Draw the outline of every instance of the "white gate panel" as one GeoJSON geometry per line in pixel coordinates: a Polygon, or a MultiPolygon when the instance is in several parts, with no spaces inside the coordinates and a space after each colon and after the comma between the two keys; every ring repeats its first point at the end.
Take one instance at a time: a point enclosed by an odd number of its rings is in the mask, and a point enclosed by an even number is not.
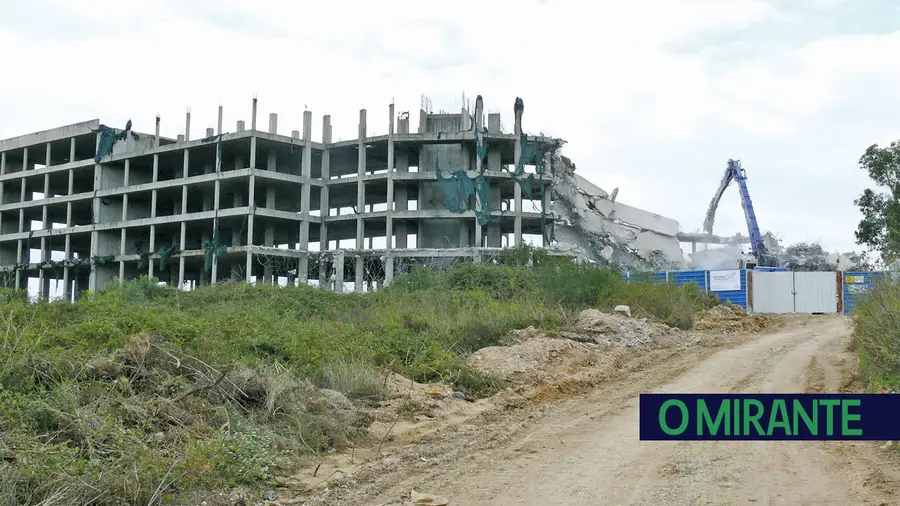
{"type": "Polygon", "coordinates": [[[792,272],[762,272],[750,271],[752,275],[752,312],[757,313],[794,313],[794,281],[792,272]]]}
{"type": "Polygon", "coordinates": [[[795,302],[794,313],[837,313],[837,281],[835,272],[794,272],[794,282],[795,302]]]}

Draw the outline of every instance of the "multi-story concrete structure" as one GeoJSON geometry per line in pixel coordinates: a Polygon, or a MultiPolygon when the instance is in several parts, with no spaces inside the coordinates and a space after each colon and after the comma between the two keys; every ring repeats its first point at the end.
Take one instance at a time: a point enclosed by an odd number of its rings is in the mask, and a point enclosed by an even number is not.
{"type": "Polygon", "coordinates": [[[543,188],[552,183],[551,154],[559,141],[522,135],[522,101],[515,102],[515,133],[501,133],[500,114],[488,114],[485,126],[482,99],[478,96],[474,113],[434,114],[421,109],[417,133],[411,133],[409,113],[395,114],[394,105],[389,106],[387,135],[367,137],[367,110],[360,110],[358,140],[333,142],[330,116],[324,116],[321,142],[311,140],[312,113],[304,112],[302,130],[279,136],[276,114],[269,115],[267,132],[257,128],[257,106],[254,98],[249,130],[238,120],[236,132],[224,133],[220,106],[217,132],[210,128],[201,139],[191,137],[190,112],[186,115],[185,134],[175,139],[161,137],[158,117],[154,135],[109,128],[94,120],[0,141],[0,269],[7,287],[25,288],[36,277],[41,295],[47,298],[52,280],[60,284],[63,297],[104,287],[111,279],[131,279],[145,274],[182,287],[202,285],[226,278],[270,282],[284,276],[290,282],[332,282],[341,291],[346,277],[359,291],[372,282],[391,281],[400,258],[450,256],[480,257],[493,249],[522,244],[522,235],[546,232],[549,190],[533,196],[540,201],[523,206],[523,188],[543,188]],[[350,240],[353,248],[339,247],[350,240]],[[375,238],[384,244],[375,250],[375,238]]]}

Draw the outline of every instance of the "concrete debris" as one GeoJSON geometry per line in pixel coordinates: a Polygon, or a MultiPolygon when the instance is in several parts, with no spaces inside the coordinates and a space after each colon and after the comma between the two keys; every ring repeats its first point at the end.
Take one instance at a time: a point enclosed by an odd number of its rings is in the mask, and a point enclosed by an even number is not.
{"type": "Polygon", "coordinates": [[[450,503],[448,499],[440,496],[430,494],[422,493],[412,490],[410,497],[410,504],[419,504],[435,506],[448,506],[450,503]]]}
{"type": "Polygon", "coordinates": [[[617,305],[614,309],[613,311],[617,313],[621,313],[626,315],[626,316],[630,318],[631,314],[630,307],[626,305],[617,305]]]}
{"type": "Polygon", "coordinates": [[[679,227],[677,221],[624,204],[615,200],[618,190],[611,195],[575,173],[575,166],[568,158],[560,156],[554,161],[556,169],[553,190],[553,212],[555,224],[556,249],[575,254],[591,262],[613,264],[659,270],[686,268],[687,262],[677,238],[679,227]]]}
{"type": "MultiPolygon", "coordinates": [[[[778,260],[778,265],[789,270],[808,271],[836,271],[870,270],[866,255],[854,252],[840,253],[828,253],[817,243],[798,243],[783,248],[777,240],[772,239],[766,243],[771,252],[778,260]]],[[[753,257],[737,246],[725,246],[717,248],[701,250],[690,255],[690,268],[708,270],[742,268],[742,264],[753,257]]]]}
{"type": "Polygon", "coordinates": [[[690,267],[694,269],[707,270],[730,269],[737,269],[742,267],[742,261],[749,257],[742,252],[741,248],[736,246],[726,246],[720,248],[701,250],[690,255],[690,267]]]}

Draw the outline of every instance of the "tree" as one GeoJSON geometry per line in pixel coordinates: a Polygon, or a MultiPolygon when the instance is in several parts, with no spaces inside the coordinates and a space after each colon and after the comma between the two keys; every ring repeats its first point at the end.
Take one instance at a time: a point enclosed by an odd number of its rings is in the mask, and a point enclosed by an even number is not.
{"type": "Polygon", "coordinates": [[[853,203],[859,207],[863,216],[855,233],[857,243],[878,252],[886,263],[900,259],[900,141],[894,141],[888,147],[882,148],[875,144],[869,147],[859,161],[860,167],[865,170],[876,185],[876,190],[866,189],[853,203]]]}

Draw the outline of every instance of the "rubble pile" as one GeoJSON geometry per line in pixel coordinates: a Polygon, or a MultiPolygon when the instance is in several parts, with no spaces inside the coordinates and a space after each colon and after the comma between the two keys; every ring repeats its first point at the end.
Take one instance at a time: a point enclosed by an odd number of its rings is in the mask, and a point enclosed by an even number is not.
{"type": "Polygon", "coordinates": [[[575,165],[566,156],[556,156],[554,160],[555,174],[552,210],[554,217],[555,249],[568,252],[593,262],[604,263],[613,263],[655,270],[678,269],[687,267],[686,261],[677,238],[679,227],[677,221],[616,202],[618,188],[610,194],[575,173],[575,165]]]}

